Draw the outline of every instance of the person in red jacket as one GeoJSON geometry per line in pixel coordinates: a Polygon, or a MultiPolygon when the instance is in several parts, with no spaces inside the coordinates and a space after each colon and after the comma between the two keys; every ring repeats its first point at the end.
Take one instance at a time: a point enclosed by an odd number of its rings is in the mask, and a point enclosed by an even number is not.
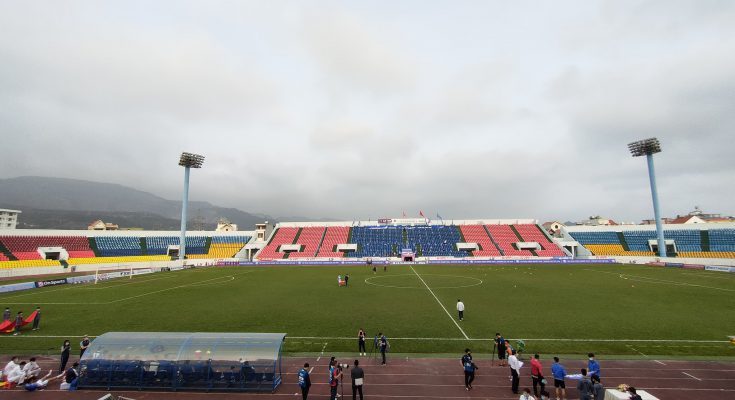
{"type": "Polygon", "coordinates": [[[538,354],[534,354],[534,356],[531,361],[531,372],[533,387],[534,395],[537,396],[539,395],[538,388],[539,384],[541,392],[545,391],[545,380],[542,374],[542,367],[541,363],[539,359],[540,358],[538,354]]]}

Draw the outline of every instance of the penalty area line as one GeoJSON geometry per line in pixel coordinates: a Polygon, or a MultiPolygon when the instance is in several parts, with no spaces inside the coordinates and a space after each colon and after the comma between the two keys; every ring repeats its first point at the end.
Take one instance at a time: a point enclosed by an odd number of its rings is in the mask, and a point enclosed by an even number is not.
{"type": "Polygon", "coordinates": [[[468,336],[455,320],[444,306],[421,276],[416,272],[412,265],[410,268],[413,272],[419,279],[439,304],[445,312],[462,334],[465,339],[470,339],[468,336]]]}

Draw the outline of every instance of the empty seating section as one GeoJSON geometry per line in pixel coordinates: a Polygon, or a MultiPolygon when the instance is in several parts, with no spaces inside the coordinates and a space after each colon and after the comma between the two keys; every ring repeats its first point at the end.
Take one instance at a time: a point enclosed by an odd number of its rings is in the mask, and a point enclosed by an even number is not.
{"type": "Polygon", "coordinates": [[[630,251],[650,251],[649,240],[656,239],[657,236],[656,231],[623,231],[623,233],[625,240],[628,245],[630,251]]]}
{"type": "MultiPolygon", "coordinates": [[[[674,240],[677,252],[676,256],[682,258],[735,258],[735,229],[712,229],[708,231],[710,251],[704,251],[702,243],[702,232],[698,229],[664,229],[664,240],[674,240]]],[[[653,229],[643,231],[621,231],[630,250],[625,251],[620,241],[617,232],[570,232],[571,236],[595,255],[626,256],[657,256],[649,247],[649,240],[657,240],[657,232],[653,229]]]]}
{"type": "Polygon", "coordinates": [[[504,256],[534,256],[529,250],[519,250],[512,245],[520,241],[509,225],[485,225],[491,237],[501,250],[504,256]]]}
{"type": "Polygon", "coordinates": [[[34,260],[29,260],[7,261],[0,261],[0,269],[24,268],[41,267],[48,267],[61,266],[60,262],[55,260],[45,260],[38,259],[34,260]]]}
{"type": "Polygon", "coordinates": [[[715,252],[735,252],[735,229],[709,229],[709,239],[710,251],[715,252]]]}
{"type": "Polygon", "coordinates": [[[98,249],[98,256],[103,257],[134,256],[139,256],[143,255],[140,245],[140,238],[131,236],[99,236],[94,239],[98,249]]]}
{"type": "Polygon", "coordinates": [[[227,258],[232,258],[248,243],[251,238],[250,236],[213,236],[211,242],[208,252],[205,254],[190,254],[187,250],[187,257],[193,259],[204,259],[227,258]]]}
{"type": "Polygon", "coordinates": [[[279,247],[284,244],[292,244],[300,228],[296,227],[282,227],[277,229],[269,244],[258,253],[258,259],[263,260],[281,259],[285,257],[285,253],[279,251],[279,247]]]}
{"type": "Polygon", "coordinates": [[[724,252],[712,251],[710,252],[680,252],[676,255],[681,258],[735,258],[735,252],[724,252]]]}
{"type": "Polygon", "coordinates": [[[126,256],[106,257],[84,258],[70,258],[67,260],[68,264],[72,266],[76,265],[95,264],[104,264],[108,263],[113,264],[124,264],[136,262],[166,261],[171,261],[171,257],[164,255],[154,255],[152,256],[126,256]]]}
{"type": "Polygon", "coordinates": [[[325,227],[307,227],[303,228],[296,242],[298,244],[302,244],[301,252],[294,252],[289,255],[289,258],[310,258],[315,256],[320,245],[325,232],[325,227]]]}
{"type": "Polygon", "coordinates": [[[570,234],[573,238],[575,240],[584,246],[587,247],[586,245],[591,244],[601,244],[620,245],[622,250],[622,245],[616,232],[608,231],[602,232],[570,232],[570,234]]]}
{"type": "Polygon", "coordinates": [[[433,225],[435,226],[426,226],[406,227],[408,247],[418,250],[420,247],[419,255],[425,257],[447,256],[460,257],[468,256],[466,252],[457,250],[456,243],[461,241],[460,235],[456,226],[433,225]]]}
{"type": "Polygon", "coordinates": [[[0,253],[0,261],[9,261],[9,258],[4,254],[0,253]]]}
{"type": "Polygon", "coordinates": [[[348,257],[358,258],[369,257],[397,257],[402,249],[406,246],[403,239],[403,226],[369,226],[367,227],[352,227],[352,243],[358,244],[357,251],[348,253],[348,257]]]}
{"type": "Polygon", "coordinates": [[[538,242],[542,248],[534,251],[538,256],[545,257],[558,257],[565,256],[564,252],[552,242],[548,238],[539,228],[536,224],[520,224],[514,226],[517,232],[518,232],[525,242],[538,242]]]}
{"type": "Polygon", "coordinates": [[[87,256],[95,256],[86,237],[78,236],[5,236],[0,238],[0,242],[19,260],[40,260],[44,258],[36,249],[43,247],[59,247],[64,249],[71,254],[87,256]]]}
{"type": "MultiPolygon", "coordinates": [[[[168,254],[168,250],[169,246],[179,246],[180,238],[177,236],[149,236],[145,238],[147,253],[149,255],[163,255],[168,254]]],[[[186,236],[186,253],[192,255],[205,253],[206,239],[204,236],[186,236]]]]}
{"type": "Polygon", "coordinates": [[[664,230],[665,239],[671,239],[675,241],[677,252],[702,252],[701,238],[701,234],[699,230],[664,230]]]}
{"type": "Polygon", "coordinates": [[[600,256],[654,256],[653,252],[649,251],[628,251],[624,250],[623,246],[619,244],[590,244],[583,246],[591,251],[593,255],[600,256]]]}
{"type": "Polygon", "coordinates": [[[501,256],[500,252],[492,241],[483,225],[460,225],[460,229],[466,243],[477,243],[480,249],[472,252],[472,256],[487,257],[492,257],[501,256]]]}
{"type": "Polygon", "coordinates": [[[337,258],[344,257],[344,253],[336,251],[336,246],[340,244],[346,244],[348,240],[350,228],[346,226],[331,226],[326,228],[323,240],[318,252],[317,257],[322,257],[337,258]]]}

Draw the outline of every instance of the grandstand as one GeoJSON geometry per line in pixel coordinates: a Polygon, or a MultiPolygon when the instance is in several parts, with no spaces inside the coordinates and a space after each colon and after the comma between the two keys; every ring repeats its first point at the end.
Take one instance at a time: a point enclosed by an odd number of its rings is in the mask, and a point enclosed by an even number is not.
{"type": "MultiPolygon", "coordinates": [[[[646,257],[655,257],[657,248],[655,227],[648,225],[620,225],[616,226],[583,226],[565,227],[562,231],[564,236],[563,242],[573,247],[575,255],[580,256],[646,257]]],[[[681,224],[665,225],[663,230],[669,258],[678,259],[735,259],[735,229],[732,224],[724,223],[715,224],[699,224],[687,226],[681,224]]]]}
{"type": "MultiPolygon", "coordinates": [[[[0,269],[60,267],[99,264],[103,265],[151,262],[171,262],[173,256],[177,253],[180,239],[177,232],[131,232],[63,231],[35,230],[9,230],[0,232],[0,269]]],[[[210,259],[233,258],[254,236],[254,232],[230,232],[224,233],[202,232],[193,232],[187,236],[189,259],[210,259]]],[[[40,270],[34,273],[44,273],[40,270]]]]}
{"type": "MultiPolygon", "coordinates": [[[[448,222],[423,219],[388,219],[379,221],[353,221],[322,223],[280,223],[266,236],[263,231],[237,232],[190,232],[187,236],[187,258],[193,260],[228,260],[271,263],[276,262],[343,259],[353,261],[372,259],[400,260],[402,252],[413,254],[419,262],[431,259],[447,260],[456,259],[498,259],[611,258],[626,262],[643,262],[656,261],[657,240],[655,227],[647,225],[584,226],[563,227],[560,238],[551,238],[535,220],[461,220],[448,222]]],[[[0,270],[23,268],[32,275],[56,267],[55,272],[63,272],[67,266],[108,265],[175,262],[180,240],[178,232],[113,231],[108,232],[78,231],[0,230],[0,270]]],[[[670,262],[710,263],[714,260],[723,265],[735,265],[735,224],[719,223],[690,225],[665,225],[664,235],[670,262]]]]}

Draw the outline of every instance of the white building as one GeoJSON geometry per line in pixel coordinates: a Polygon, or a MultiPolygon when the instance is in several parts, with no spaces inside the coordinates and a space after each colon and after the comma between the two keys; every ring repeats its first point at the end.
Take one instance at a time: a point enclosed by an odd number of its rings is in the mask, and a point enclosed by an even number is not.
{"type": "Polygon", "coordinates": [[[18,218],[18,214],[22,213],[18,210],[0,209],[0,230],[7,229],[16,229],[18,218]]]}

